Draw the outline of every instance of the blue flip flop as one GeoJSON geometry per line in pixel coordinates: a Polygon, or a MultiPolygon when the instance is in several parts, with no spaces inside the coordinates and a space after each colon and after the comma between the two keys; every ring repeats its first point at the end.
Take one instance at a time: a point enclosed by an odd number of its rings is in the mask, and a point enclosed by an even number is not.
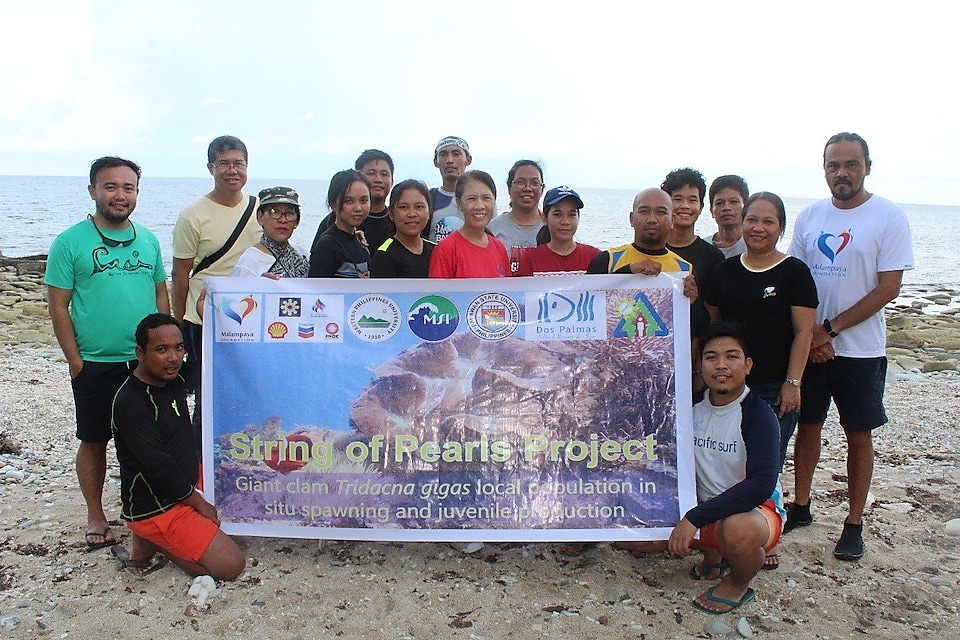
{"type": "Polygon", "coordinates": [[[707,613],[715,615],[721,615],[729,613],[737,609],[751,600],[756,596],[755,590],[749,587],[739,601],[735,601],[713,595],[714,588],[712,587],[705,592],[706,600],[729,606],[730,608],[724,611],[716,611],[702,605],[696,600],[692,601],[693,606],[698,609],[707,613]]]}
{"type": "Polygon", "coordinates": [[[727,562],[721,558],[720,562],[713,564],[707,565],[705,561],[692,566],[690,572],[690,577],[694,580],[700,581],[720,579],[729,567],[727,562]],[[719,575],[714,578],[708,578],[704,576],[715,569],[719,570],[719,575]]]}

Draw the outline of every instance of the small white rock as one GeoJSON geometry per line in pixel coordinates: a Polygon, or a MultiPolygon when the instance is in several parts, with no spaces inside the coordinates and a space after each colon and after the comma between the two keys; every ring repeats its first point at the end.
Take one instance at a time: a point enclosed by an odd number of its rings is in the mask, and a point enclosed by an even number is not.
{"type": "Polygon", "coordinates": [[[736,628],[737,632],[744,638],[751,638],[753,635],[753,631],[745,617],[740,617],[737,623],[736,628]]]}
{"type": "Polygon", "coordinates": [[[955,536],[960,536],[960,518],[956,519],[953,519],[946,523],[945,530],[946,535],[955,536]]]}
{"type": "Polygon", "coordinates": [[[8,616],[0,619],[0,628],[3,628],[4,630],[11,631],[15,629],[20,623],[19,617],[15,616],[8,616]]]}
{"type": "Polygon", "coordinates": [[[906,514],[914,510],[914,506],[909,503],[901,502],[899,503],[895,503],[881,504],[880,507],[886,510],[896,513],[902,514],[906,514]]]}
{"type": "Polygon", "coordinates": [[[704,631],[712,636],[719,635],[725,635],[733,633],[733,629],[724,623],[722,617],[716,617],[705,627],[704,631]]]}

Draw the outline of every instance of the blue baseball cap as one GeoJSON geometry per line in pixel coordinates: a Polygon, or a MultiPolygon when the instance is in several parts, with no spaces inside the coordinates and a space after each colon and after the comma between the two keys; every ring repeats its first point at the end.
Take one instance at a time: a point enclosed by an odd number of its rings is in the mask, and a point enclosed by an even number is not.
{"type": "Polygon", "coordinates": [[[567,186],[563,185],[551,189],[547,191],[544,197],[543,203],[545,212],[551,206],[566,198],[570,198],[574,199],[578,209],[584,208],[584,204],[577,192],[567,186]]]}

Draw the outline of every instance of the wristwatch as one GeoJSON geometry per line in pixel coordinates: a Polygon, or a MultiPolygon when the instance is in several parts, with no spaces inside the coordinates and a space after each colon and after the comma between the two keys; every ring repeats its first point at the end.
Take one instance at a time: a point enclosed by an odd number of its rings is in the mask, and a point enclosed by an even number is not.
{"type": "Polygon", "coordinates": [[[823,321],[823,326],[825,330],[826,330],[830,337],[834,338],[838,336],[838,332],[834,331],[831,322],[828,318],[823,321]]]}
{"type": "Polygon", "coordinates": [[[799,379],[785,378],[785,382],[795,387],[801,387],[801,380],[799,379]]]}

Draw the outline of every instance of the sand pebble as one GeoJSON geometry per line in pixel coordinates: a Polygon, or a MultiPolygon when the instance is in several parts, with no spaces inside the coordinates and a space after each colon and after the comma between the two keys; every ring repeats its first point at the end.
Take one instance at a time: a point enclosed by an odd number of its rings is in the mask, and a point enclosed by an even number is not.
{"type": "Polygon", "coordinates": [[[946,535],[955,536],[960,536],[960,518],[956,519],[953,519],[946,523],[945,530],[946,535]]]}
{"type": "Polygon", "coordinates": [[[929,583],[935,586],[945,586],[950,587],[955,583],[951,580],[936,576],[931,576],[928,580],[929,583]]]}
{"type": "Polygon", "coordinates": [[[880,507],[886,510],[901,514],[905,514],[913,511],[915,507],[911,503],[900,502],[898,503],[893,503],[881,504],[880,507]]]}
{"type": "Polygon", "coordinates": [[[753,635],[753,631],[745,617],[740,617],[737,623],[736,628],[737,632],[744,638],[751,638],[753,635]]]}
{"type": "Polygon", "coordinates": [[[8,616],[0,620],[0,628],[3,628],[4,630],[11,631],[15,629],[20,623],[19,617],[15,616],[8,616]]]}
{"type": "Polygon", "coordinates": [[[721,617],[715,617],[704,629],[705,633],[712,635],[727,635],[733,633],[734,629],[725,624],[721,617]]]}

